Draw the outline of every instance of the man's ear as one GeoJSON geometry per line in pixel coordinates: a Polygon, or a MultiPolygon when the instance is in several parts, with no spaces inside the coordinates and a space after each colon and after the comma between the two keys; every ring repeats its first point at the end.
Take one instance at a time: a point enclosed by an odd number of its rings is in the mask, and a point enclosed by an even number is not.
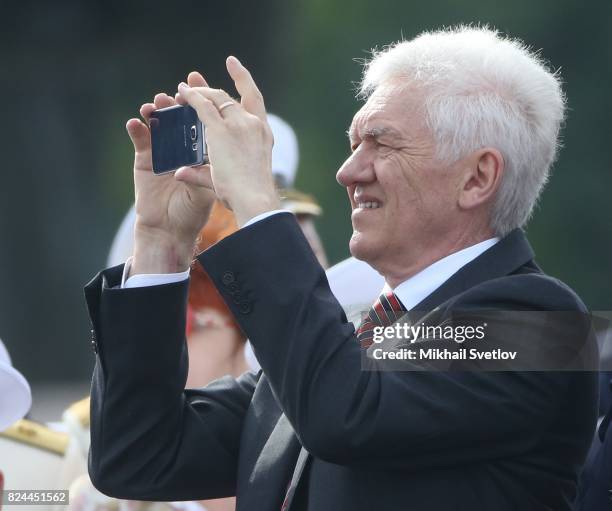
{"type": "Polygon", "coordinates": [[[471,154],[464,162],[462,179],[460,183],[459,197],[458,202],[461,209],[472,209],[492,200],[496,193],[501,183],[501,179],[504,171],[504,160],[502,154],[497,149],[491,148],[483,148],[471,154]]]}

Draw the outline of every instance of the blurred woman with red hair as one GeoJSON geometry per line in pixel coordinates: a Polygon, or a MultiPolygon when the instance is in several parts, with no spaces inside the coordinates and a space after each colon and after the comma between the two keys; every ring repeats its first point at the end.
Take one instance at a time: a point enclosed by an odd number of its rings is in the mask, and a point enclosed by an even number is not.
{"type": "MultiPolygon", "coordinates": [[[[189,354],[189,369],[186,387],[190,388],[204,386],[215,379],[228,374],[238,376],[249,369],[244,352],[246,339],[235,320],[232,314],[203,268],[197,262],[191,267],[188,303],[188,310],[186,334],[189,354]]],[[[209,221],[201,231],[197,246],[198,253],[206,249],[237,230],[238,227],[232,213],[218,201],[214,204],[209,221]]]]}

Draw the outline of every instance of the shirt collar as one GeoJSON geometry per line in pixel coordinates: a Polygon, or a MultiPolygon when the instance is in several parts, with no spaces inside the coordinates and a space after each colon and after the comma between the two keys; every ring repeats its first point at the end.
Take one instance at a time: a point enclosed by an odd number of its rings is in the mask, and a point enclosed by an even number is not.
{"type": "MultiPolygon", "coordinates": [[[[437,261],[400,284],[393,290],[395,294],[406,308],[408,311],[432,293],[464,266],[473,260],[498,242],[500,238],[494,237],[471,246],[449,255],[437,261]]],[[[382,292],[386,292],[392,289],[386,284],[382,292]]]]}

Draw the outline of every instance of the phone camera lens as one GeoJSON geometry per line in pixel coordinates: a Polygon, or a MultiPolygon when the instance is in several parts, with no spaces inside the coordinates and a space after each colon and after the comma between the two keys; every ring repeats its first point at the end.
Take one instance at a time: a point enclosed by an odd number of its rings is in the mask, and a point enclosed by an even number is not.
{"type": "Polygon", "coordinates": [[[193,151],[197,151],[198,147],[198,145],[195,141],[192,145],[192,149],[193,151]]]}
{"type": "Polygon", "coordinates": [[[196,140],[197,136],[197,129],[195,125],[192,125],[190,131],[191,138],[192,140],[196,140]]]}

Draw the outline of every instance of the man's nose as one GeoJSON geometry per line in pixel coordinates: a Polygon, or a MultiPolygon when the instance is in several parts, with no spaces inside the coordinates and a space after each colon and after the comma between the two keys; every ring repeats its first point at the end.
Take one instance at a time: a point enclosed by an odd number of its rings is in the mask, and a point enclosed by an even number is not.
{"type": "Polygon", "coordinates": [[[336,175],[337,182],[342,186],[347,187],[359,182],[368,182],[374,180],[374,173],[371,161],[368,160],[360,148],[351,154],[339,169],[336,175]]]}

